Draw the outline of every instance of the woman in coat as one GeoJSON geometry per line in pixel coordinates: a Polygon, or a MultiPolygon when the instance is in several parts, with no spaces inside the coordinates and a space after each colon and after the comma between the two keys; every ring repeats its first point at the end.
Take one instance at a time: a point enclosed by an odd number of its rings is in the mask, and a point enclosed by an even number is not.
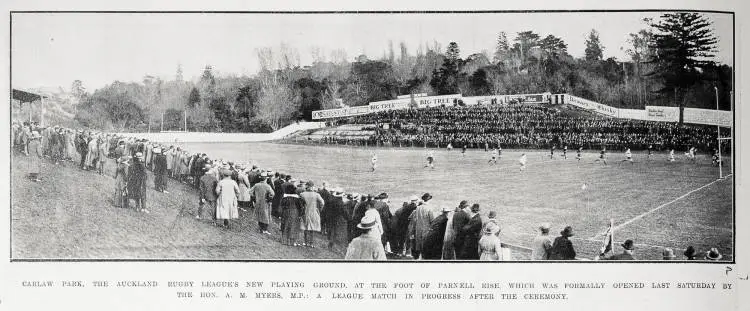
{"type": "Polygon", "coordinates": [[[29,168],[28,166],[29,173],[28,177],[35,182],[40,180],[39,175],[41,171],[43,152],[41,144],[41,135],[37,131],[33,131],[30,136],[27,145],[29,157],[29,168]]]}
{"type": "Polygon", "coordinates": [[[300,228],[299,219],[304,210],[304,201],[296,193],[296,187],[290,183],[284,185],[284,193],[280,203],[280,206],[282,214],[282,245],[299,246],[296,242],[300,228]]]}
{"type": "Polygon", "coordinates": [[[500,232],[500,228],[497,224],[490,222],[484,229],[482,238],[480,239],[478,244],[480,256],[479,259],[483,261],[500,261],[504,260],[503,253],[501,247],[501,243],[498,234],[500,232]]]}
{"type": "Polygon", "coordinates": [[[303,230],[304,236],[303,246],[314,247],[314,234],[321,231],[321,222],[320,211],[325,205],[324,201],[321,195],[311,188],[315,185],[309,180],[306,184],[305,190],[299,195],[305,203],[304,216],[301,218],[300,229],[303,230]]]}
{"type": "Polygon", "coordinates": [[[239,188],[236,182],[231,179],[231,172],[228,170],[221,170],[222,179],[217,183],[216,190],[217,195],[216,220],[223,220],[223,225],[227,228],[229,228],[229,219],[239,219],[237,197],[239,193],[239,188]]]}
{"type": "Polygon", "coordinates": [[[115,188],[114,203],[115,207],[123,207],[125,206],[124,202],[127,198],[126,194],[127,184],[127,173],[129,165],[127,156],[123,156],[117,160],[117,167],[115,173],[115,188]]]}
{"type": "Polygon", "coordinates": [[[250,208],[251,206],[250,201],[251,203],[251,193],[249,192],[250,184],[247,174],[246,170],[239,170],[238,175],[239,197],[238,195],[239,206],[243,208],[250,208]]]}
{"type": "Polygon", "coordinates": [[[573,230],[571,226],[566,226],[563,231],[560,232],[561,236],[557,237],[554,241],[550,250],[549,260],[575,260],[576,254],[572,243],[569,239],[569,237],[573,236],[573,230]]]}
{"type": "Polygon", "coordinates": [[[267,227],[272,223],[271,216],[271,202],[275,194],[274,190],[265,182],[268,176],[264,171],[260,176],[261,182],[256,183],[250,190],[251,196],[251,200],[253,203],[260,232],[266,234],[270,234],[267,227]]]}
{"type": "Polygon", "coordinates": [[[95,160],[98,154],[97,141],[96,137],[88,137],[87,149],[86,160],[85,165],[87,169],[90,169],[97,164],[95,160]]]}
{"type": "Polygon", "coordinates": [[[75,161],[76,156],[77,152],[76,153],[75,138],[75,133],[71,130],[67,130],[65,137],[66,151],[66,158],[72,161],[75,161]]]}

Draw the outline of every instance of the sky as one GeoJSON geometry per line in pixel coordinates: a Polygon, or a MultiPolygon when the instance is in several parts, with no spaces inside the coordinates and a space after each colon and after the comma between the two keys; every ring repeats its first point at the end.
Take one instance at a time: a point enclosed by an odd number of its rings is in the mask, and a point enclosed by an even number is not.
{"type": "MultiPolygon", "coordinates": [[[[345,49],[349,62],[362,53],[372,59],[382,57],[391,40],[398,56],[398,43],[404,41],[412,55],[419,45],[436,41],[444,48],[451,41],[458,42],[462,57],[485,50],[492,52],[499,32],[506,31],[511,41],[517,32],[530,30],[543,37],[550,34],[560,37],[568,44],[568,52],[575,57],[583,57],[586,37],[592,28],[599,31],[605,58],[629,59],[626,54],[628,34],[647,28],[643,18],[658,18],[659,13],[624,12],[574,13],[540,13],[368,14],[198,14],[130,13],[103,14],[61,13],[15,13],[12,17],[12,84],[14,88],[61,87],[67,90],[75,79],[79,79],[90,92],[117,80],[125,82],[142,81],[145,74],[173,80],[179,64],[186,80],[198,77],[206,65],[211,65],[218,74],[253,75],[260,68],[256,53],[258,48],[279,46],[283,43],[299,52],[302,66],[312,63],[311,49],[316,46],[328,54],[335,49],[345,49]]],[[[719,40],[716,62],[732,65],[732,16],[728,14],[706,13],[719,40]]]]}

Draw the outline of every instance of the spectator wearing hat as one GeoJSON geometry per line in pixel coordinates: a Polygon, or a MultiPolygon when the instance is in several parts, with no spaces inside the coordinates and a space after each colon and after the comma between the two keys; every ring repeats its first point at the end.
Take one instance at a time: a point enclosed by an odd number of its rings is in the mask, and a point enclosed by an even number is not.
{"type": "Polygon", "coordinates": [[[552,260],[575,260],[576,254],[572,242],[568,239],[574,235],[573,230],[571,226],[566,226],[563,231],[560,232],[561,236],[557,237],[553,242],[552,247],[550,250],[549,259],[552,260]]]}
{"type": "Polygon", "coordinates": [[[409,225],[409,217],[417,207],[418,197],[416,196],[411,196],[408,202],[404,202],[401,208],[398,209],[394,214],[393,220],[391,222],[391,239],[390,244],[391,248],[391,252],[400,255],[402,255],[405,249],[404,248],[408,235],[407,236],[409,225]]]}
{"type": "Polygon", "coordinates": [[[385,249],[390,239],[391,231],[391,222],[392,214],[389,207],[388,202],[388,193],[380,193],[376,198],[373,204],[375,208],[379,214],[381,221],[383,233],[382,238],[382,242],[385,249]]]}
{"type": "Polygon", "coordinates": [[[635,257],[633,256],[634,250],[634,244],[633,240],[629,239],[625,240],[621,245],[623,248],[623,253],[619,254],[616,254],[609,257],[604,258],[604,260],[635,260],[635,257]]]}
{"type": "Polygon", "coordinates": [[[549,258],[550,251],[552,247],[552,240],[549,235],[550,225],[549,223],[542,223],[539,227],[540,234],[535,237],[532,242],[532,247],[531,260],[548,260],[549,258]]]}
{"type": "Polygon", "coordinates": [[[348,245],[345,257],[346,260],[386,260],[386,255],[380,239],[379,233],[374,231],[379,217],[373,214],[371,214],[362,218],[357,227],[363,232],[359,236],[353,239],[348,245]]]}
{"type": "Polygon", "coordinates": [[[41,172],[42,167],[42,163],[43,151],[41,144],[41,136],[38,131],[34,131],[30,134],[27,145],[27,151],[29,156],[28,176],[31,180],[36,182],[41,180],[39,176],[41,172]]]}
{"type": "MultiPolygon", "coordinates": [[[[280,218],[282,213],[280,206],[281,199],[282,199],[285,193],[285,182],[286,175],[284,174],[276,173],[278,174],[277,178],[273,182],[273,187],[275,195],[272,204],[272,216],[275,217],[280,218]]],[[[283,221],[280,225],[283,226],[283,221]]],[[[283,232],[283,227],[282,230],[283,232]]]]}
{"type": "Polygon", "coordinates": [[[718,250],[717,248],[712,248],[707,252],[706,253],[704,259],[706,260],[713,261],[717,261],[721,260],[723,256],[721,254],[718,250]]]}
{"type": "MultiPolygon", "coordinates": [[[[146,193],[147,173],[143,162],[144,160],[142,153],[138,152],[133,160],[133,164],[129,167],[127,177],[127,188],[128,198],[135,200],[135,210],[148,213],[146,205],[146,193]]],[[[127,209],[129,206],[129,200],[125,205],[127,209]]]]}
{"type": "Polygon", "coordinates": [[[251,186],[250,187],[250,182],[246,171],[244,165],[238,165],[236,173],[237,178],[236,182],[238,183],[239,189],[238,203],[240,208],[251,208],[251,195],[249,190],[251,186]]]}
{"type": "Polygon", "coordinates": [[[414,259],[418,259],[422,252],[423,251],[424,241],[430,228],[430,224],[436,216],[432,209],[432,206],[428,203],[433,197],[428,193],[423,194],[421,204],[419,204],[416,210],[412,213],[413,229],[411,236],[413,236],[413,240],[412,255],[414,259]]]}
{"type": "Polygon", "coordinates": [[[304,237],[303,246],[314,247],[314,238],[315,232],[321,232],[321,223],[320,210],[324,208],[325,203],[320,194],[314,191],[314,184],[311,180],[305,183],[305,190],[299,194],[300,198],[305,202],[303,215],[300,224],[300,228],[303,232],[304,237]]]}
{"type": "Polygon", "coordinates": [[[683,254],[686,258],[688,260],[697,260],[697,253],[694,247],[692,246],[688,246],[686,250],[685,250],[683,254]]]}
{"type": "Polygon", "coordinates": [[[85,166],[87,170],[93,169],[95,165],[96,167],[97,161],[96,159],[98,155],[97,141],[97,137],[95,135],[91,137],[89,137],[87,144],[87,150],[86,157],[85,166]]]}
{"type": "Polygon", "coordinates": [[[495,223],[491,222],[483,229],[483,235],[480,239],[478,243],[480,256],[478,260],[487,261],[500,261],[504,260],[503,255],[500,238],[499,239],[500,226],[495,223]]]}
{"type": "Polygon", "coordinates": [[[479,214],[480,210],[480,205],[475,203],[471,207],[471,212],[468,223],[461,228],[461,232],[463,237],[462,247],[457,258],[464,260],[476,260],[480,259],[478,243],[482,235],[482,222],[479,214]]]}
{"type": "Polygon", "coordinates": [[[441,214],[433,219],[430,224],[430,228],[425,238],[422,255],[424,259],[435,260],[440,260],[442,257],[443,246],[446,228],[448,220],[447,215],[451,212],[452,208],[446,206],[441,210],[441,214]]]}
{"type": "Polygon", "coordinates": [[[346,238],[348,235],[348,223],[349,217],[344,207],[343,194],[343,190],[339,188],[335,188],[329,191],[330,196],[327,202],[324,198],[324,205],[321,211],[322,226],[328,241],[328,248],[331,249],[336,241],[349,242],[346,238]]]}
{"type": "Polygon", "coordinates": [[[216,190],[218,182],[213,173],[210,165],[206,164],[203,168],[204,174],[199,180],[199,185],[198,189],[199,195],[199,205],[198,212],[196,216],[196,220],[202,218],[205,210],[209,211],[211,220],[216,221],[216,203],[217,199],[216,190]]]}
{"type": "Polygon", "coordinates": [[[459,203],[459,206],[449,212],[446,216],[448,219],[446,226],[446,229],[443,241],[442,260],[455,260],[455,248],[454,244],[456,235],[456,232],[453,227],[453,220],[455,213],[459,212],[466,213],[462,210],[469,204],[464,200],[459,203]]]}
{"type": "Polygon", "coordinates": [[[223,221],[223,226],[229,228],[230,224],[230,220],[237,219],[239,218],[237,198],[239,194],[239,188],[236,182],[231,179],[232,172],[227,169],[223,169],[220,171],[222,178],[218,183],[216,187],[217,200],[216,215],[216,219],[219,221],[223,221]]]}
{"type": "Polygon", "coordinates": [[[665,248],[662,253],[663,260],[675,260],[676,256],[672,248],[665,248]]]}
{"type": "Polygon", "coordinates": [[[463,248],[465,237],[465,232],[462,231],[463,227],[468,223],[470,219],[471,209],[466,200],[462,200],[453,215],[452,221],[451,225],[453,234],[455,235],[453,245],[455,257],[456,259],[459,255],[459,254],[463,248]]]}
{"type": "Polygon", "coordinates": [[[160,192],[167,193],[166,189],[167,181],[167,160],[165,155],[162,149],[158,148],[154,148],[153,152],[154,154],[153,162],[153,166],[155,190],[160,192]]]}
{"type": "Polygon", "coordinates": [[[119,208],[126,206],[127,194],[127,178],[129,163],[128,165],[128,160],[129,160],[127,156],[122,156],[117,159],[117,165],[114,177],[115,181],[115,192],[113,201],[115,206],[119,208]]]}
{"type": "Polygon", "coordinates": [[[251,200],[255,210],[255,214],[259,227],[261,233],[270,235],[268,229],[268,225],[272,222],[271,217],[271,206],[275,193],[271,186],[265,181],[268,179],[268,175],[264,172],[259,175],[260,181],[253,185],[250,190],[251,196],[251,200]]]}
{"type": "Polygon", "coordinates": [[[352,238],[357,236],[362,232],[355,226],[358,224],[369,208],[369,206],[373,203],[370,196],[362,194],[363,195],[356,194],[355,199],[357,202],[354,208],[351,221],[352,221],[354,225],[352,234],[352,238]]]}
{"type": "Polygon", "coordinates": [[[108,139],[102,136],[100,136],[97,142],[97,148],[98,156],[97,154],[98,163],[97,168],[98,166],[98,171],[99,175],[104,175],[104,167],[106,163],[108,157],[109,151],[108,139]]]}
{"type": "Polygon", "coordinates": [[[287,183],[284,187],[284,192],[283,197],[280,203],[280,206],[282,214],[281,218],[282,224],[281,228],[282,230],[282,244],[292,246],[298,246],[297,241],[300,228],[300,217],[304,211],[304,201],[296,193],[296,187],[292,183],[287,183]]]}
{"type": "Polygon", "coordinates": [[[347,219],[348,223],[348,234],[347,241],[350,242],[357,236],[357,227],[356,227],[364,213],[357,219],[357,215],[354,214],[358,210],[357,208],[360,204],[360,197],[358,193],[353,193],[348,196],[348,200],[344,202],[344,209],[350,217],[347,219]]]}

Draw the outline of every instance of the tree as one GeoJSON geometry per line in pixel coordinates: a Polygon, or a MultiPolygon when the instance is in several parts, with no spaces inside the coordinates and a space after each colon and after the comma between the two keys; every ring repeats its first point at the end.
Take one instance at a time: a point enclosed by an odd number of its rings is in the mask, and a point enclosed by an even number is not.
{"type": "Polygon", "coordinates": [[[592,29],[589,34],[587,39],[585,42],[586,47],[585,50],[585,59],[590,62],[601,61],[603,58],[603,53],[604,47],[601,43],[599,37],[599,33],[594,29],[592,29]]]}
{"type": "Polygon", "coordinates": [[[184,81],[183,80],[183,72],[181,64],[178,64],[177,70],[176,72],[175,81],[180,82],[184,81]]]}
{"type": "Polygon", "coordinates": [[[656,49],[655,69],[651,76],[660,80],[664,85],[660,92],[673,92],[680,109],[680,124],[683,120],[683,111],[685,103],[685,96],[681,91],[686,90],[700,80],[702,69],[715,63],[710,59],[715,56],[717,40],[711,28],[711,23],[704,15],[697,13],[668,13],[662,15],[660,21],[650,25],[656,30],[652,37],[652,46],[656,49]]]}
{"type": "Polygon", "coordinates": [[[552,35],[548,35],[543,39],[539,41],[539,45],[541,49],[554,58],[558,58],[560,55],[567,54],[567,44],[560,38],[552,35]]]}
{"type": "Polygon", "coordinates": [[[528,53],[532,48],[537,47],[540,36],[532,31],[524,31],[518,33],[514,41],[516,41],[513,46],[512,51],[517,54],[519,58],[523,61],[525,61],[528,55],[528,53]]]}
{"type": "Polygon", "coordinates": [[[493,62],[497,64],[499,63],[503,63],[508,57],[510,47],[508,41],[507,36],[505,32],[499,32],[495,52],[493,58],[493,62]]]}
{"type": "Polygon", "coordinates": [[[446,50],[446,58],[447,58],[451,61],[455,62],[459,60],[460,60],[460,50],[457,43],[455,42],[450,42],[446,50]]]}
{"type": "Polygon", "coordinates": [[[201,101],[201,97],[199,92],[197,88],[193,87],[190,92],[187,104],[189,108],[194,108],[198,105],[199,105],[201,101]]]}

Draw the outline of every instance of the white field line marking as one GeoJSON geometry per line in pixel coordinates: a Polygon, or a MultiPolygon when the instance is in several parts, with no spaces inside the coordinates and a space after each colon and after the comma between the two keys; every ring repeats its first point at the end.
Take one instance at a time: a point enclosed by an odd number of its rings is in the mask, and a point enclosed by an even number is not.
{"type": "MultiPolygon", "coordinates": [[[[661,209],[694,193],[725,179],[718,179],[711,182],[700,187],[690,191],[672,200],[634,217],[629,220],[614,227],[613,231],[617,231],[627,225],[657,211],[661,209]]],[[[600,233],[590,239],[595,239],[603,235],[603,233],[600,233]]],[[[730,175],[725,176],[725,178],[732,176],[730,175]]]]}

